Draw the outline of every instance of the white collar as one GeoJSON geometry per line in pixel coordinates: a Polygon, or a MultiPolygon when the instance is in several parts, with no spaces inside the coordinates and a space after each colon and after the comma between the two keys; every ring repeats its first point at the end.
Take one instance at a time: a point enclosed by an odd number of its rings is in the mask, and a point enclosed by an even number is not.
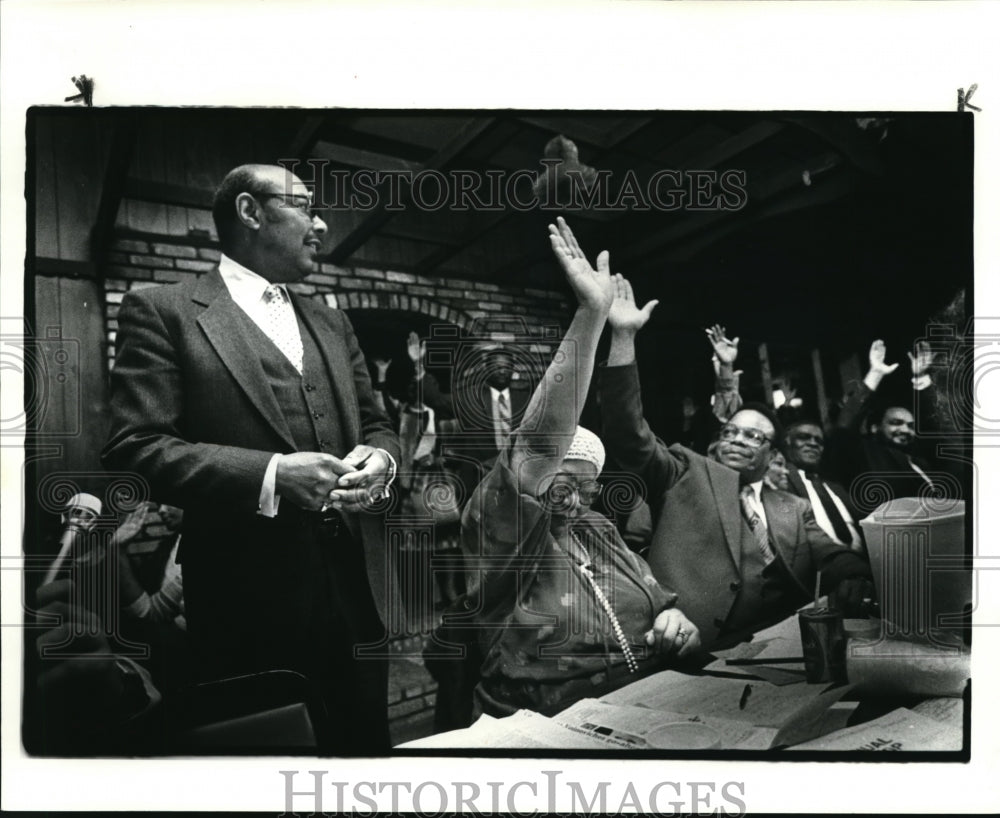
{"type": "Polygon", "coordinates": [[[502,395],[508,399],[509,402],[510,394],[509,387],[502,390],[498,390],[490,385],[491,396],[493,401],[496,402],[499,396],[502,395]]]}
{"type": "MultiPolygon", "coordinates": [[[[221,254],[218,267],[221,276],[229,291],[232,298],[239,304],[256,302],[262,300],[265,290],[272,284],[267,279],[224,254],[221,254]]],[[[287,297],[284,285],[278,284],[287,297]]]]}

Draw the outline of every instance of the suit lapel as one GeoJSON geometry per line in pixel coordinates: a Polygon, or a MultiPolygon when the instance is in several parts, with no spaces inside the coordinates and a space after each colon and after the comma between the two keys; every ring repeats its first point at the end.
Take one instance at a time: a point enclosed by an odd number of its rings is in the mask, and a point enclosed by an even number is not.
{"type": "Polygon", "coordinates": [[[804,482],[804,478],[798,467],[792,463],[788,463],[789,481],[793,493],[800,497],[808,499],[809,495],[804,482]]]}
{"type": "Polygon", "coordinates": [[[739,475],[733,470],[706,459],[705,464],[715,499],[726,541],[735,566],[739,568],[741,561],[742,515],[739,497],[739,475]]]}
{"type": "Polygon", "coordinates": [[[811,595],[813,590],[805,588],[800,579],[802,572],[796,564],[797,559],[809,559],[809,549],[799,541],[798,530],[799,519],[796,509],[789,504],[794,502],[790,496],[770,489],[765,485],[761,492],[761,500],[767,518],[768,532],[771,544],[784,561],[790,573],[807,595],[811,595]]]}
{"type": "Polygon", "coordinates": [[[244,330],[245,315],[231,298],[217,269],[200,279],[192,295],[192,300],[206,307],[196,320],[216,353],[255,407],[269,424],[294,451],[295,445],[291,432],[273,392],[270,388],[258,356],[254,354],[251,340],[244,330]]]}
{"type": "Polygon", "coordinates": [[[350,384],[351,388],[347,389],[342,386],[332,390],[339,409],[339,416],[344,424],[342,430],[345,442],[351,448],[361,440],[361,422],[355,402],[345,400],[345,393],[353,393],[354,375],[348,353],[346,339],[343,332],[336,328],[331,318],[332,313],[329,308],[320,306],[309,300],[292,294],[292,299],[300,319],[306,330],[312,334],[327,368],[332,384],[350,384]]]}

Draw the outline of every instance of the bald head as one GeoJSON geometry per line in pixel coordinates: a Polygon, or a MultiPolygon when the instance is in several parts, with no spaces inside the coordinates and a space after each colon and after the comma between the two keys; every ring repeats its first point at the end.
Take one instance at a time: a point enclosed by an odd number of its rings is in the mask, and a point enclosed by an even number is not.
{"type": "Polygon", "coordinates": [[[312,212],[312,195],[310,189],[294,174],[280,166],[250,164],[236,167],[228,173],[217,190],[213,202],[213,215],[223,253],[271,281],[282,282],[298,280],[316,269],[316,259],[322,247],[322,237],[326,231],[326,224],[312,212]]]}

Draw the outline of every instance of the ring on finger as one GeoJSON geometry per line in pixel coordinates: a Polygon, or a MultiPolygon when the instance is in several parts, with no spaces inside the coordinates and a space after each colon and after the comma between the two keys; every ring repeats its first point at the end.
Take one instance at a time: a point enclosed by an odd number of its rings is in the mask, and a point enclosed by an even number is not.
{"type": "Polygon", "coordinates": [[[678,631],[676,639],[683,644],[687,641],[689,635],[687,631],[686,632],[683,628],[678,631]]]}

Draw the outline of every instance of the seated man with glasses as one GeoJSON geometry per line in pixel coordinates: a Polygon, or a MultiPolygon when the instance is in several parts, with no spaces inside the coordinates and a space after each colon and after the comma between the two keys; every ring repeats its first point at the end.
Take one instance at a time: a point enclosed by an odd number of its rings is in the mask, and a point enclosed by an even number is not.
{"type": "Polygon", "coordinates": [[[789,425],[786,432],[784,449],[788,463],[788,490],[794,494],[810,501],[818,524],[831,538],[858,551],[864,551],[863,533],[857,521],[859,516],[848,492],[843,485],[828,477],[822,467],[822,460],[826,442],[825,432],[819,422],[811,419],[799,419],[789,425]]]}
{"type": "Polygon", "coordinates": [[[708,458],[679,445],[667,447],[653,433],[644,418],[635,359],[634,335],[649,320],[655,301],[639,309],[628,281],[615,275],[616,296],[607,320],[613,330],[608,364],[599,371],[599,389],[603,420],[603,439],[618,465],[643,479],[655,526],[647,558],[657,579],[682,595],[685,612],[698,627],[705,647],[725,647],[785,617],[812,597],[817,570],[822,572],[821,588],[850,616],[865,615],[874,598],[869,564],[862,556],[835,542],[818,526],[808,501],[766,487],[763,480],[782,434],[775,414],[763,404],[744,404],[722,428],[708,458]]]}
{"type": "Polygon", "coordinates": [[[475,696],[476,710],[500,717],[525,708],[551,715],[579,699],[599,695],[664,666],[668,660],[698,652],[699,631],[677,606],[678,596],[655,580],[646,561],[629,550],[611,521],[589,508],[602,489],[596,479],[604,465],[604,447],[596,434],[576,425],[590,384],[596,348],[612,298],[606,253],[593,271],[560,218],[558,228],[550,227],[552,245],[580,304],[559,349],[528,404],[522,421],[501,451],[491,473],[480,483],[463,514],[463,545],[469,577],[469,609],[476,610],[478,645],[483,661],[475,696]]]}

